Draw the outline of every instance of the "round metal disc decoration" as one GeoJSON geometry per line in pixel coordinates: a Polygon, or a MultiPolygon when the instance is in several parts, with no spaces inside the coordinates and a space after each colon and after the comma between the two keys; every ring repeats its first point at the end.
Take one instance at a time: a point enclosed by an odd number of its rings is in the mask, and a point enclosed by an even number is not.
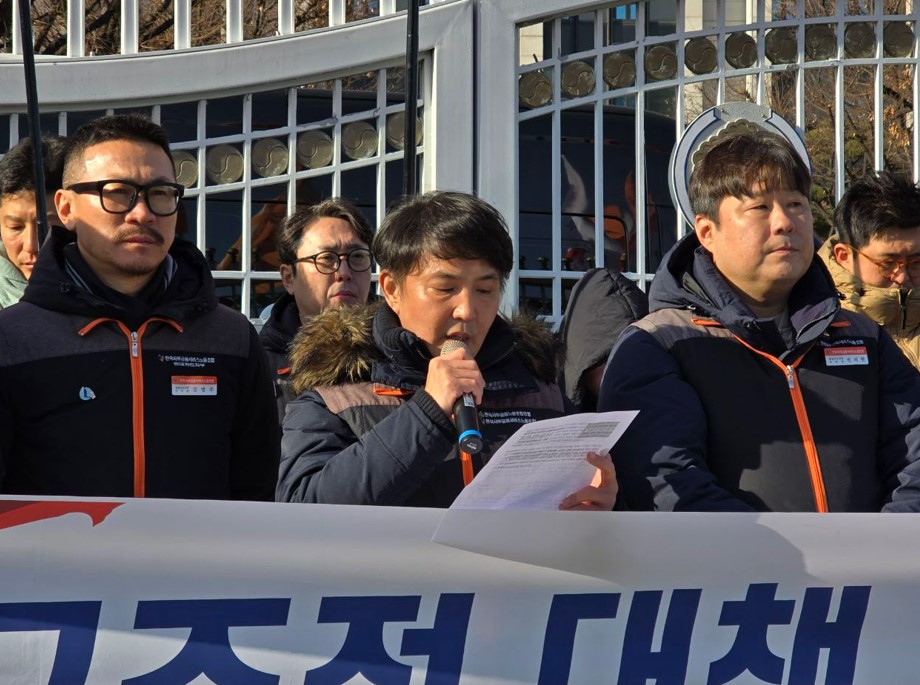
{"type": "Polygon", "coordinates": [[[308,169],[320,168],[327,166],[332,163],[334,152],[334,143],[331,137],[323,131],[317,130],[311,130],[299,134],[297,141],[297,159],[301,166],[308,169]]]}
{"type": "Polygon", "coordinates": [[[893,57],[907,57],[912,54],[915,38],[914,32],[910,25],[904,22],[887,22],[884,29],[883,36],[885,55],[893,57]]]}
{"type": "Polygon", "coordinates": [[[685,64],[691,72],[698,75],[710,73],[717,67],[717,53],[715,45],[707,38],[703,37],[698,37],[688,40],[684,47],[685,64]]]}
{"type": "Polygon", "coordinates": [[[676,75],[678,63],[676,54],[672,47],[668,45],[654,45],[646,50],[644,63],[646,74],[649,80],[667,80],[672,78],[676,75]]]}
{"type": "Polygon", "coordinates": [[[187,188],[192,188],[196,186],[198,181],[198,165],[197,158],[186,150],[174,150],[172,153],[177,182],[187,188]]]}
{"type": "Polygon", "coordinates": [[[765,53],[768,59],[774,64],[781,64],[794,63],[797,58],[797,45],[795,29],[787,27],[781,27],[768,30],[765,36],[765,53]]]}
{"type": "Polygon", "coordinates": [[[725,42],[725,59],[731,66],[737,69],[744,69],[752,67],[757,62],[757,44],[753,37],[746,33],[742,32],[737,32],[729,35],[725,42]]]}
{"type": "Polygon", "coordinates": [[[619,88],[628,87],[634,85],[636,76],[636,67],[633,55],[627,52],[615,52],[605,56],[603,62],[603,77],[606,84],[611,88],[619,88]]]}
{"type": "Polygon", "coordinates": [[[869,58],[875,56],[876,50],[876,44],[875,29],[873,25],[865,22],[847,24],[844,36],[844,48],[847,56],[853,58],[869,58]]]}
{"type": "Polygon", "coordinates": [[[807,57],[811,60],[816,61],[822,61],[831,59],[837,57],[837,42],[835,30],[831,27],[826,25],[812,25],[805,28],[805,49],[807,57]]]}
{"type": "Polygon", "coordinates": [[[535,108],[544,106],[552,102],[553,89],[552,84],[548,76],[540,70],[523,73],[519,79],[518,87],[520,103],[524,106],[530,108],[535,108]]]}
{"type": "Polygon", "coordinates": [[[689,199],[688,185],[693,168],[703,148],[703,152],[725,134],[737,131],[762,129],[781,135],[789,141],[807,166],[811,168],[806,148],[798,131],[777,113],[765,106],[747,102],[734,102],[721,105],[706,110],[693,120],[677,141],[671,155],[668,174],[668,180],[673,203],[690,226],[694,225],[695,216],[689,199]]]}
{"type": "Polygon", "coordinates": [[[342,144],[345,155],[351,159],[356,160],[372,157],[376,154],[378,145],[378,136],[377,131],[370,123],[363,121],[346,124],[342,130],[342,144]]]}
{"type": "Polygon", "coordinates": [[[580,97],[588,95],[595,91],[595,73],[593,68],[585,62],[576,60],[565,64],[562,68],[561,72],[562,76],[560,85],[564,93],[570,97],[580,97]]]}
{"type": "Polygon", "coordinates": [[[280,140],[273,138],[267,138],[256,141],[252,147],[252,168],[259,176],[264,177],[276,176],[287,171],[289,158],[287,147],[280,140]]]}
{"type": "Polygon", "coordinates": [[[231,145],[221,144],[208,150],[206,158],[206,172],[211,181],[218,184],[224,184],[236,182],[242,178],[244,170],[244,161],[242,153],[231,145]]]}
{"type": "MultiPolygon", "coordinates": [[[[400,150],[404,149],[405,137],[405,112],[396,112],[387,116],[385,127],[385,133],[387,142],[392,148],[400,150]]],[[[421,118],[417,118],[415,134],[416,146],[421,145],[423,138],[423,124],[421,118]]]]}

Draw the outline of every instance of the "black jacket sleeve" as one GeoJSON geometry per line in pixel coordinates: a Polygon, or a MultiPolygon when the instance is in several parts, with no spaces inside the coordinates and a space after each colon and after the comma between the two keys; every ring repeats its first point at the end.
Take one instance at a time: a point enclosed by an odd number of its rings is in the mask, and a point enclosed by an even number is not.
{"type": "Polygon", "coordinates": [[[718,485],[706,462],[707,420],[700,399],[691,385],[682,376],[677,362],[649,333],[631,326],[625,331],[611,354],[601,387],[597,411],[639,410],[637,417],[611,451],[621,485],[621,496],[630,508],[639,510],[752,511],[749,506],[718,485]]]}
{"type": "Polygon", "coordinates": [[[277,480],[280,448],[278,436],[278,418],[272,378],[267,360],[254,328],[249,323],[249,352],[231,432],[232,445],[230,482],[231,498],[237,500],[249,500],[272,501],[277,480]]]}
{"type": "Polygon", "coordinates": [[[309,391],[289,404],[283,425],[281,469],[276,498],[280,501],[349,504],[403,505],[454,449],[455,432],[446,416],[427,393],[421,390],[361,436],[356,436],[346,421],[329,410],[318,392],[309,391]]]}
{"type": "Polygon", "coordinates": [[[885,492],[884,512],[920,512],[920,373],[910,364],[896,344],[884,330],[879,331],[879,422],[878,468],[885,492]]]}

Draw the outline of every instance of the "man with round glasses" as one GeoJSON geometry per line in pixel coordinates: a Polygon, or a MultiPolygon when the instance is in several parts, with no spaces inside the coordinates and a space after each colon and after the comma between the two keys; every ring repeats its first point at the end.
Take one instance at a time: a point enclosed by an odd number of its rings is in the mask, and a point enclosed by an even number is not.
{"type": "Polygon", "coordinates": [[[372,257],[369,247],[374,234],[359,208],[344,198],[331,198],[293,213],[282,224],[278,244],[281,277],[286,293],[274,303],[268,320],[260,333],[260,339],[274,371],[275,388],[280,420],[284,418],[286,405],[294,396],[289,384],[290,367],[289,346],[302,323],[327,308],[366,304],[370,289],[372,257]]]}
{"type": "Polygon", "coordinates": [[[898,344],[914,366],[920,367],[920,248],[920,188],[906,175],[882,172],[854,182],[847,190],[835,210],[836,230],[822,247],[819,253],[829,268],[837,288],[844,296],[843,307],[866,315],[884,328],[898,344]]]}
{"type": "Polygon", "coordinates": [[[64,229],[55,228],[40,253],[21,303],[0,312],[0,477],[0,493],[41,495],[237,499],[271,499],[278,469],[277,420],[268,367],[254,328],[244,316],[218,304],[208,263],[195,245],[176,237],[176,215],[183,188],[177,184],[166,131],[146,118],[134,114],[104,117],[85,124],[70,138],[64,162],[63,188],[56,192],[55,205],[64,229]]]}

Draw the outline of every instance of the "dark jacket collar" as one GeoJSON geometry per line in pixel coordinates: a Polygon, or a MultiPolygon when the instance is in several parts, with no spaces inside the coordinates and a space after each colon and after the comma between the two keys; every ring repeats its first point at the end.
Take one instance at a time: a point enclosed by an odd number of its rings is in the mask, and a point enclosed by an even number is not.
{"type": "Polygon", "coordinates": [[[289,293],[285,292],[282,296],[277,299],[272,306],[268,321],[266,321],[259,334],[261,344],[267,350],[286,355],[289,347],[301,325],[301,321],[295,298],[289,293]]]}
{"type": "Polygon", "coordinates": [[[173,264],[168,266],[162,265],[154,281],[139,297],[131,298],[120,294],[112,295],[112,291],[101,284],[82,259],[72,257],[76,234],[58,227],[54,227],[42,249],[22,300],[46,309],[96,318],[113,318],[121,321],[133,329],[152,316],[168,318],[180,323],[217,307],[217,300],[213,280],[205,258],[192,243],[177,238],[168,252],[173,264]],[[67,261],[74,268],[68,273],[67,261]]]}
{"type": "MultiPolygon", "coordinates": [[[[790,348],[783,340],[774,320],[757,318],[750,309],[737,295],[715,266],[708,251],[701,247],[695,234],[691,233],[683,238],[669,251],[658,270],[649,291],[650,311],[668,308],[688,309],[702,317],[714,319],[738,336],[758,348],[777,355],[790,348]]],[[[796,337],[793,350],[814,341],[836,317],[840,307],[838,295],[830,275],[821,259],[815,255],[809,268],[792,289],[788,302],[788,313],[796,337]]]]}
{"type": "MultiPolygon", "coordinates": [[[[313,387],[360,381],[371,381],[408,390],[423,386],[431,356],[425,344],[414,334],[400,326],[395,314],[383,301],[369,306],[329,309],[304,323],[291,348],[291,369],[295,392],[299,394],[313,387]]],[[[509,322],[498,316],[490,329],[476,358],[490,390],[532,387],[534,378],[550,383],[555,382],[559,346],[544,324],[532,318],[519,316],[509,322]]]]}

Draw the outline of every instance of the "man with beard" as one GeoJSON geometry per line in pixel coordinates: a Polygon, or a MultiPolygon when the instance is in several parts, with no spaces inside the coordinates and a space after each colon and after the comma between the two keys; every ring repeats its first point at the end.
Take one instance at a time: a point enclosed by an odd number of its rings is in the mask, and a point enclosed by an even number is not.
{"type": "Polygon", "coordinates": [[[612,451],[625,502],[634,509],[717,511],[920,512],[920,377],[886,332],[864,316],[841,309],[832,280],[814,249],[810,169],[784,137],[765,131],[719,135],[693,169],[688,189],[696,228],[668,253],[658,270],[649,293],[651,314],[626,329],[614,348],[603,377],[598,410],[639,409],[638,416],[612,451]]]}
{"type": "Polygon", "coordinates": [[[254,329],[245,317],[218,304],[207,262],[194,245],[175,237],[176,214],[184,189],[177,183],[167,137],[163,128],[138,115],[116,115],[95,120],[78,129],[67,145],[62,188],[55,194],[55,205],[64,229],[56,228],[42,249],[21,303],[0,312],[0,492],[41,495],[237,499],[272,499],[278,469],[277,419],[270,374],[254,329]]]}

